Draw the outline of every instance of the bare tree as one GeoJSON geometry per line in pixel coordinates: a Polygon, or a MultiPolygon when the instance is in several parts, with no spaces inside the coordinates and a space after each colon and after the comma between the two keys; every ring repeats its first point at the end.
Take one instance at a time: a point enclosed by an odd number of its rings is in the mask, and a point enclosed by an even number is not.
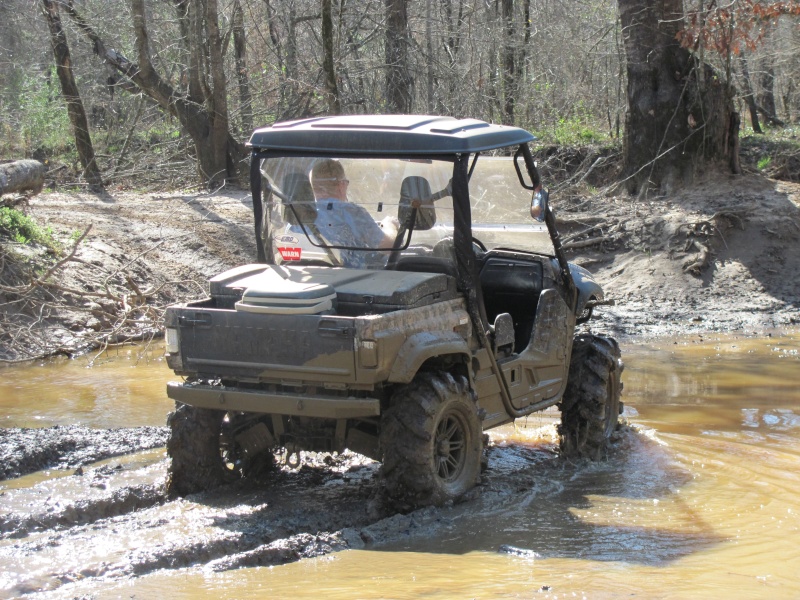
{"type": "Polygon", "coordinates": [[[760,100],[760,105],[765,116],[769,119],[773,120],[777,119],[777,114],[774,89],[775,81],[774,57],[769,54],[762,59],[760,75],[760,85],[761,89],[760,100]]]}
{"type": "Polygon", "coordinates": [[[409,49],[408,0],[385,0],[386,10],[385,56],[386,64],[386,98],[388,111],[394,113],[408,113],[412,111],[412,81],[409,69],[409,49]]]}
{"type": "Polygon", "coordinates": [[[514,0],[501,0],[502,19],[505,32],[502,53],[504,102],[503,110],[505,123],[512,126],[514,122],[515,101],[517,92],[516,85],[516,52],[514,18],[514,0]]]}
{"type": "Polygon", "coordinates": [[[328,113],[334,115],[341,114],[341,108],[337,80],[334,63],[334,30],[333,26],[331,0],[322,0],[322,9],[321,13],[322,19],[323,68],[325,76],[325,86],[327,93],[328,113]]]}
{"type": "Polygon", "coordinates": [[[751,124],[754,132],[759,134],[763,133],[759,120],[756,100],[750,75],[747,58],[744,56],[740,56],[740,64],[742,75],[742,79],[744,87],[744,98],[747,105],[751,120],[751,124]]]}
{"type": "Polygon", "coordinates": [[[240,0],[233,0],[233,26],[232,30],[234,41],[234,54],[239,93],[241,121],[244,132],[249,133],[253,128],[253,111],[246,57],[246,33],[243,12],[240,0]]]}
{"type": "Polygon", "coordinates": [[[233,138],[229,131],[226,81],[216,0],[206,0],[203,4],[182,0],[175,1],[182,40],[186,48],[189,59],[185,72],[186,86],[179,90],[157,71],[151,58],[150,40],[145,9],[144,0],[131,0],[132,21],[138,62],[134,63],[108,45],[77,11],[72,3],[66,6],[70,15],[92,44],[94,51],[106,64],[110,65],[140,90],[158,103],[160,107],[176,117],[193,141],[196,152],[199,178],[210,187],[216,187],[226,180],[236,178],[244,147],[233,138]]]}
{"type": "Polygon", "coordinates": [[[72,70],[72,62],[65,32],[61,22],[58,0],[41,0],[42,13],[47,21],[56,68],[65,102],[72,127],[78,154],[83,170],[84,176],[92,187],[102,187],[102,176],[96,161],[85,110],[72,70]]]}

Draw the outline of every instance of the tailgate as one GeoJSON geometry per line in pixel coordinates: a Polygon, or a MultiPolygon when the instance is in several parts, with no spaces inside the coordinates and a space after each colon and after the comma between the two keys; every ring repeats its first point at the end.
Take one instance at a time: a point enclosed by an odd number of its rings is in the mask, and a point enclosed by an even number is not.
{"type": "Polygon", "coordinates": [[[231,377],[255,381],[270,381],[286,384],[303,381],[324,381],[334,383],[354,382],[355,372],[354,341],[355,334],[353,318],[322,315],[272,315],[206,308],[173,308],[180,333],[180,352],[185,370],[195,372],[202,376],[231,377]]]}

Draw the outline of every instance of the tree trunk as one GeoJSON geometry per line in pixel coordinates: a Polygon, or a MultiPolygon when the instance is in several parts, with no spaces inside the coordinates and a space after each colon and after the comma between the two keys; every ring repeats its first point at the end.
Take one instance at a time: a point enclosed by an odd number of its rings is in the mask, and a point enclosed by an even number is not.
{"type": "Polygon", "coordinates": [[[759,102],[756,106],[757,110],[762,114],[766,122],[773,126],[780,127],[786,126],[784,122],[778,118],[774,90],[775,75],[774,64],[774,57],[768,56],[762,60],[762,69],[760,77],[760,84],[761,90],[759,102]]]}
{"type": "Polygon", "coordinates": [[[19,160],[0,164],[0,195],[27,191],[37,194],[42,190],[45,176],[47,169],[44,164],[36,160],[19,160]]]}
{"type": "Polygon", "coordinates": [[[513,19],[514,9],[514,5],[513,0],[502,0],[502,18],[505,32],[502,61],[503,65],[504,115],[504,122],[508,125],[514,125],[515,102],[516,90],[516,71],[514,29],[514,23],[513,19]]]}
{"type": "Polygon", "coordinates": [[[85,110],[73,74],[70,54],[66,36],[62,26],[60,18],[58,0],[42,0],[42,12],[48,25],[55,62],[63,96],[66,103],[69,117],[72,127],[78,154],[83,170],[83,175],[88,183],[93,187],[102,187],[102,177],[96,161],[85,110]]]}
{"type": "Polygon", "coordinates": [[[243,13],[240,1],[234,0],[233,9],[233,24],[234,54],[239,91],[241,123],[244,134],[249,134],[253,129],[253,110],[246,59],[246,40],[243,13]]]}
{"type": "Polygon", "coordinates": [[[463,65],[460,61],[460,52],[463,41],[462,28],[464,24],[464,0],[457,0],[457,9],[454,9],[452,0],[445,0],[441,3],[446,21],[446,38],[441,42],[447,55],[446,72],[442,77],[444,84],[444,89],[440,89],[438,94],[434,94],[436,101],[434,113],[439,112],[447,114],[458,114],[464,109],[458,91],[462,83],[460,75],[464,72],[463,65]]]}
{"type": "Polygon", "coordinates": [[[747,60],[743,55],[740,59],[745,94],[744,99],[747,104],[751,119],[752,128],[755,133],[762,134],[763,132],[760,126],[757,107],[753,90],[747,60]]]}
{"type": "Polygon", "coordinates": [[[773,122],[778,121],[774,90],[775,72],[773,60],[773,56],[768,56],[763,60],[760,81],[761,92],[759,103],[766,116],[770,117],[773,122]]]}
{"type": "MultiPolygon", "coordinates": [[[[275,53],[277,64],[278,73],[284,76],[286,64],[284,63],[282,42],[277,24],[277,15],[275,10],[269,0],[264,0],[267,15],[269,36],[270,42],[275,53]]],[[[282,93],[285,86],[282,83],[282,93]]]]}
{"type": "Polygon", "coordinates": [[[334,60],[334,36],[332,16],[332,4],[331,0],[322,0],[322,34],[323,56],[323,69],[325,76],[325,86],[327,93],[328,114],[337,115],[341,114],[341,107],[334,60]]]}
{"type": "MultiPolygon", "coordinates": [[[[487,96],[489,121],[495,121],[495,112],[501,115],[499,119],[502,119],[502,108],[499,88],[498,73],[502,66],[497,64],[499,53],[497,35],[490,36],[488,55],[488,88],[487,96]]],[[[498,27],[497,22],[499,19],[498,7],[497,3],[485,3],[484,6],[487,12],[487,22],[492,32],[496,31],[498,27]]]]}
{"type": "Polygon", "coordinates": [[[691,182],[696,170],[706,165],[710,166],[725,160],[734,170],[738,157],[731,156],[734,124],[732,95],[728,86],[709,66],[699,63],[675,38],[683,26],[683,0],[618,0],[627,60],[628,86],[627,90],[628,110],[624,140],[624,171],[626,187],[632,193],[647,192],[654,189],[667,194],[674,186],[691,182]]]}
{"type": "Polygon", "coordinates": [[[411,78],[409,71],[409,38],[407,4],[409,0],[385,0],[386,12],[386,28],[385,53],[387,73],[386,84],[387,109],[392,113],[405,114],[411,112],[412,106],[411,78]]]}
{"type": "Polygon", "coordinates": [[[434,86],[435,82],[434,67],[435,54],[434,52],[433,29],[432,30],[433,21],[432,6],[433,0],[426,0],[425,38],[426,42],[426,104],[428,114],[435,114],[435,101],[434,86]]]}
{"type": "MultiPolygon", "coordinates": [[[[205,20],[209,60],[210,82],[206,78],[206,101],[210,107],[206,114],[211,126],[207,146],[203,149],[207,152],[205,157],[198,156],[202,174],[209,183],[210,188],[222,185],[228,179],[227,174],[236,172],[236,160],[230,156],[228,147],[229,127],[227,96],[227,82],[222,51],[222,41],[219,28],[218,9],[217,0],[205,0],[205,20]],[[202,170],[205,165],[208,169],[202,170]]],[[[203,48],[202,42],[196,48],[203,48]]]]}

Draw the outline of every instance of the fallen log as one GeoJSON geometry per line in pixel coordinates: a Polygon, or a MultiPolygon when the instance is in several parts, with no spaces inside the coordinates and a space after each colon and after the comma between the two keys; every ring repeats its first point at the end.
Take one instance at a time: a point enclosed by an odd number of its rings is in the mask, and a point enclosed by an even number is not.
{"type": "Polygon", "coordinates": [[[18,192],[29,192],[33,194],[37,194],[42,190],[44,183],[44,179],[47,169],[44,164],[36,160],[18,160],[0,164],[0,195],[18,192]]]}
{"type": "Polygon", "coordinates": [[[600,236],[583,240],[570,242],[562,245],[562,250],[568,250],[588,247],[590,246],[597,245],[613,240],[613,236],[600,236]]]}

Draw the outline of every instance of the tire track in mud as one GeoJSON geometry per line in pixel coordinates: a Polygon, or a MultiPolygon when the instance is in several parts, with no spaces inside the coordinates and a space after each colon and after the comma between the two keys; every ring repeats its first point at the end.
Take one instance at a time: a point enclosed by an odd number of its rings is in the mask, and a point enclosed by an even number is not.
{"type": "Polygon", "coordinates": [[[0,481],[21,476],[45,469],[72,469],[108,458],[119,456],[142,450],[163,447],[169,434],[168,428],[147,426],[132,428],[94,429],[78,426],[57,426],[45,428],[0,428],[0,481]]]}
{"type": "Polygon", "coordinates": [[[61,529],[94,523],[100,520],[118,516],[144,509],[165,502],[164,490],[154,485],[137,485],[116,490],[104,497],[65,504],[57,503],[53,506],[47,506],[43,512],[33,512],[25,514],[8,513],[0,515],[0,538],[22,538],[33,532],[52,529],[61,529]]]}
{"type": "Polygon", "coordinates": [[[164,482],[168,465],[160,451],[126,464],[83,467],[81,475],[46,480],[22,489],[3,490],[3,509],[0,519],[0,584],[0,598],[51,591],[57,598],[69,593],[71,583],[85,587],[123,578],[144,576],[154,571],[199,568],[220,572],[245,567],[278,565],[349,549],[374,548],[419,539],[440,537],[472,520],[523,508],[532,501],[542,501],[558,492],[573,472],[584,467],[560,460],[552,442],[538,440],[530,444],[497,440],[488,448],[489,467],[480,484],[455,505],[425,508],[406,514],[394,513],[383,499],[378,463],[348,452],[338,456],[308,455],[299,469],[280,468],[258,480],[244,480],[207,492],[173,500],[166,498],[164,482]]]}
{"type": "MultiPolygon", "coordinates": [[[[378,464],[348,452],[337,457],[315,456],[296,471],[285,469],[269,474],[270,482],[244,480],[212,491],[168,501],[164,491],[166,460],[135,469],[106,466],[84,469],[81,475],[41,482],[29,488],[5,491],[6,506],[23,508],[0,515],[0,564],[14,562],[20,567],[13,582],[0,591],[17,595],[49,590],[89,578],[113,579],[142,576],[157,570],[201,566],[214,571],[282,564],[350,548],[356,548],[417,535],[430,535],[438,528],[451,526],[454,520],[445,516],[447,509],[427,508],[408,514],[394,514],[382,503],[378,464]]],[[[517,479],[519,471],[553,456],[540,450],[497,448],[492,453],[508,454],[512,464],[498,470],[499,476],[517,478],[514,487],[527,487],[532,481],[517,479]]],[[[516,495],[504,486],[485,482],[481,487],[492,503],[508,501],[516,495]]],[[[464,500],[468,505],[483,493],[477,489],[464,500]]]]}
{"type": "Polygon", "coordinates": [[[166,461],[162,459],[143,467],[132,468],[104,466],[79,470],[78,475],[45,480],[26,488],[4,490],[2,494],[4,511],[0,515],[0,572],[7,571],[0,579],[0,598],[59,588],[65,584],[92,578],[112,579],[143,575],[157,570],[201,566],[221,571],[245,566],[282,564],[347,548],[349,543],[336,531],[349,526],[363,526],[381,517],[370,503],[376,489],[377,464],[364,465],[365,459],[352,454],[347,457],[329,457],[295,471],[283,470],[271,474],[271,481],[244,481],[216,490],[176,500],[168,500],[165,493],[166,461]]]}

